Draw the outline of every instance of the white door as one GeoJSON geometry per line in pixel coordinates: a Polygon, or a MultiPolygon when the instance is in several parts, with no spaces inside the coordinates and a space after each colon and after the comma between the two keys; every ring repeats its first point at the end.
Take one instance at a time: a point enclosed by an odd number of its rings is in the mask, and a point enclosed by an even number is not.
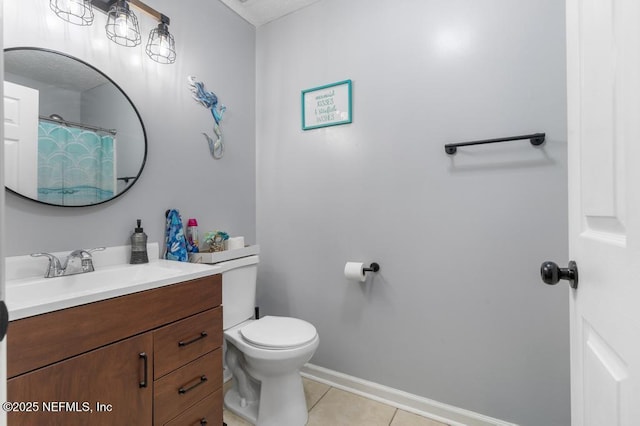
{"type": "Polygon", "coordinates": [[[569,172],[569,237],[570,257],[577,262],[579,277],[578,289],[571,291],[571,362],[572,426],[640,426],[640,0],[567,0],[567,40],[569,172]]]}
{"type": "Polygon", "coordinates": [[[4,86],[4,151],[5,159],[3,164],[5,185],[11,189],[33,199],[37,199],[37,176],[38,124],[39,92],[34,89],[5,81],[4,86]]]}

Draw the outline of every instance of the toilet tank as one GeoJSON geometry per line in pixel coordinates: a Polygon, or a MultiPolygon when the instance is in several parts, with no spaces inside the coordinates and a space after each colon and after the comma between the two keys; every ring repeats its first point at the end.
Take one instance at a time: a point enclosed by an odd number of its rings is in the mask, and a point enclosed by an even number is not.
{"type": "Polygon", "coordinates": [[[253,255],[236,259],[221,262],[216,264],[222,268],[222,294],[223,316],[223,329],[225,330],[241,323],[246,320],[254,317],[255,308],[257,268],[259,261],[259,256],[253,255]]]}

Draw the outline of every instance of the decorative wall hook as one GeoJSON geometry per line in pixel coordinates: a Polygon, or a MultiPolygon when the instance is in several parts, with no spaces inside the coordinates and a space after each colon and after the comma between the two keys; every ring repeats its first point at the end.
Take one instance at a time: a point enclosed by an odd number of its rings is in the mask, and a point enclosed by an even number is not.
{"type": "Polygon", "coordinates": [[[210,110],[214,119],[214,127],[213,129],[216,136],[215,140],[203,132],[202,134],[204,135],[208,143],[211,155],[216,159],[222,158],[224,154],[224,145],[222,132],[219,125],[226,110],[226,106],[222,104],[218,107],[218,98],[213,92],[205,90],[204,83],[197,81],[195,76],[188,76],[188,80],[193,99],[210,110]]]}

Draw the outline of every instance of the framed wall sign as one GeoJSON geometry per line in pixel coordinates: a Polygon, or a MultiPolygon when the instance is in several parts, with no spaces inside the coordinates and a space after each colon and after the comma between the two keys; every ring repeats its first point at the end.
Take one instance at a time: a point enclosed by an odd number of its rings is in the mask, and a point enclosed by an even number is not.
{"type": "Polygon", "coordinates": [[[345,80],[339,82],[301,91],[302,93],[301,99],[302,105],[302,129],[307,130],[330,126],[352,123],[352,80],[345,80]]]}

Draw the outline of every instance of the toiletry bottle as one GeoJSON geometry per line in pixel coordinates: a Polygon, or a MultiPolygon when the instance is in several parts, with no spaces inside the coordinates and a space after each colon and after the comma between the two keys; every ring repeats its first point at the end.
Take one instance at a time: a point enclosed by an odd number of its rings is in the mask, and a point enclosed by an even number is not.
{"type": "Polygon", "coordinates": [[[191,245],[195,252],[197,252],[199,247],[198,232],[198,224],[196,218],[189,218],[187,225],[187,239],[189,244],[191,245]]]}
{"type": "Polygon", "coordinates": [[[148,263],[147,242],[147,235],[143,232],[143,228],[141,226],[141,219],[137,219],[137,226],[131,236],[131,253],[130,264],[137,264],[148,263]]]}

